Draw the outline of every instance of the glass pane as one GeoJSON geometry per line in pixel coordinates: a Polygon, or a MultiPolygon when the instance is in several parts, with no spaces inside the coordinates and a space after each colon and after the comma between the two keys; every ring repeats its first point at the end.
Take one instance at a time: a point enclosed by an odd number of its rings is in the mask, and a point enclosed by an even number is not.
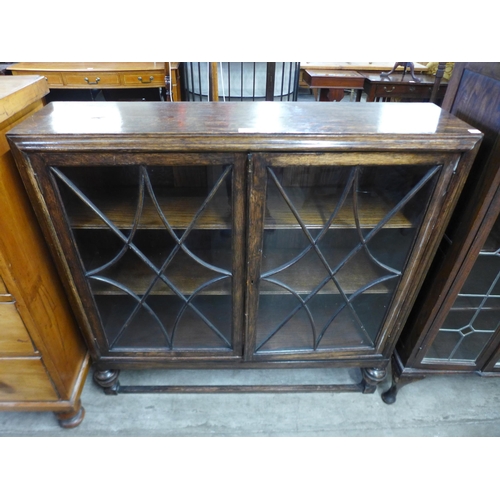
{"type": "Polygon", "coordinates": [[[53,169],[75,238],[78,249],[110,349],[123,350],[155,349],[168,351],[227,350],[232,348],[232,216],[231,195],[232,167],[164,166],[86,167],[53,169]]]}
{"type": "Polygon", "coordinates": [[[452,307],[424,359],[451,361],[459,360],[475,362],[484,349],[494,333],[500,326],[500,239],[498,238],[500,219],[497,219],[496,223],[452,307]]]}
{"type": "Polygon", "coordinates": [[[377,336],[398,284],[433,187],[439,167],[422,166],[386,167],[305,167],[269,168],[268,174],[257,330],[256,352],[287,351],[315,351],[367,347],[374,347],[377,336]]]}

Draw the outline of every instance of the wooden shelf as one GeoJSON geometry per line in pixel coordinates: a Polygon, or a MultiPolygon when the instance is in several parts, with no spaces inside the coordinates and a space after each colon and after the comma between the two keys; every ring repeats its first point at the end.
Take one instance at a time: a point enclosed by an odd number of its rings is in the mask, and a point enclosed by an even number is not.
{"type": "MultiPolygon", "coordinates": [[[[306,227],[311,228],[322,228],[328,221],[331,215],[336,208],[340,197],[338,188],[313,188],[307,193],[305,189],[297,188],[286,188],[286,192],[306,227]]],[[[267,208],[265,216],[265,229],[277,229],[300,228],[298,221],[282,196],[277,193],[270,192],[267,201],[267,208]]],[[[359,223],[362,228],[370,228],[375,226],[385,217],[392,207],[381,198],[359,193],[358,206],[359,223]]],[[[351,228],[355,227],[355,222],[352,198],[350,195],[345,201],[330,227],[334,229],[351,228]]],[[[414,226],[402,212],[397,212],[384,227],[391,228],[409,228],[414,226]]]]}
{"type": "MultiPolygon", "coordinates": [[[[356,312],[365,326],[364,334],[350,312],[346,307],[326,330],[318,346],[318,351],[331,349],[361,347],[372,347],[378,324],[385,312],[387,305],[387,297],[380,295],[372,295],[368,297],[360,297],[355,304],[356,312]]],[[[312,326],[303,307],[257,352],[262,353],[267,353],[283,351],[291,351],[312,350],[314,346],[312,326]]],[[[259,302],[259,310],[257,332],[257,347],[281,323],[298,304],[297,300],[292,297],[277,297],[263,296],[259,302]]],[[[322,295],[313,303],[308,304],[312,313],[316,327],[316,335],[318,336],[331,317],[333,313],[341,303],[341,299],[333,301],[328,296],[322,295]]]]}
{"type": "MultiPolygon", "coordinates": [[[[339,199],[338,193],[325,188],[317,188],[305,198],[304,190],[288,188],[287,193],[305,225],[309,228],[322,228],[336,207],[339,199]]],[[[89,195],[93,203],[120,229],[132,228],[136,209],[137,190],[121,189],[110,196],[109,191],[105,193],[93,193],[89,195]]],[[[157,190],[158,203],[173,229],[182,229],[188,227],[199,208],[205,200],[205,196],[179,196],[178,190],[174,196],[167,190],[157,190]]],[[[270,193],[267,202],[265,221],[265,229],[300,229],[300,224],[280,194],[270,193]]],[[[200,216],[196,224],[197,229],[231,229],[231,208],[226,196],[221,195],[213,198],[200,216]]],[[[370,228],[376,226],[393,207],[378,197],[359,195],[359,223],[362,228],[370,228]]],[[[77,229],[100,229],[108,227],[98,215],[82,203],[72,203],[68,208],[68,214],[72,228],[77,229]]],[[[161,229],[165,227],[151,199],[146,195],[139,226],[140,229],[161,229]]],[[[352,199],[348,197],[331,225],[331,229],[354,228],[355,222],[352,199]]],[[[384,227],[391,228],[413,228],[412,222],[400,211],[389,220],[384,227]]]]}
{"type": "MultiPolygon", "coordinates": [[[[165,276],[186,296],[192,295],[197,288],[207,282],[222,275],[203,266],[195,261],[180,249],[165,271],[165,276]]],[[[105,271],[101,275],[120,283],[141,297],[146,291],[155,277],[154,272],[133,253],[129,251],[114,265],[105,271]]],[[[212,252],[208,250],[202,251],[196,250],[195,254],[204,261],[225,269],[231,265],[231,255],[229,251],[219,250],[212,252]]],[[[231,277],[227,277],[199,293],[203,295],[231,295],[231,277]]],[[[104,282],[91,279],[92,292],[96,295],[122,295],[126,293],[114,286],[104,282]]],[[[150,295],[174,295],[172,289],[160,279],[158,279],[150,295]]],[[[163,261],[167,258],[168,253],[149,256],[157,268],[161,267],[163,261]]],[[[109,255],[109,259],[101,259],[88,265],[88,269],[92,269],[113,257],[109,255]]]]}
{"type": "MultiPolygon", "coordinates": [[[[128,350],[133,347],[139,351],[159,350],[165,353],[179,351],[187,351],[195,349],[202,355],[205,349],[208,353],[213,350],[225,352],[231,351],[228,344],[223,340],[195,314],[188,307],[184,312],[176,328],[172,349],[169,345],[169,341],[157,322],[145,308],[141,309],[122,335],[118,339],[118,334],[131,313],[135,304],[129,297],[120,297],[98,296],[96,301],[109,341],[114,350],[128,350]]],[[[195,304],[210,322],[216,326],[227,341],[231,343],[231,297],[198,297],[195,304]]],[[[155,296],[148,299],[147,303],[161,321],[170,341],[172,336],[174,323],[182,303],[175,297],[161,297],[155,296]]]]}
{"type": "MultiPolygon", "coordinates": [[[[180,250],[167,268],[164,274],[184,295],[188,296],[205,283],[222,275],[204,267],[180,250]]],[[[308,294],[323,280],[327,277],[328,272],[312,249],[300,261],[287,269],[271,277],[286,284],[299,294],[308,294]]],[[[129,251],[114,265],[101,274],[112,280],[119,282],[139,296],[144,294],[155,276],[154,272],[135,255],[129,251]]],[[[367,284],[388,273],[374,264],[360,252],[336,276],[345,294],[351,294],[367,284]]],[[[206,262],[224,269],[231,263],[231,251],[219,250],[213,252],[209,250],[196,250],[195,254],[206,262]]],[[[265,269],[273,269],[295,257],[301,250],[278,250],[264,255],[265,269]]],[[[218,282],[201,291],[199,295],[226,295],[231,294],[232,281],[230,277],[218,282]]],[[[91,279],[92,292],[96,295],[122,295],[126,292],[108,283],[91,279]]],[[[260,293],[264,295],[287,295],[291,293],[281,287],[262,280],[260,284],[260,293]]],[[[392,291],[398,279],[391,279],[371,287],[363,293],[387,294],[392,291]]],[[[161,280],[158,280],[150,295],[174,295],[172,289],[161,280]]],[[[331,280],[317,293],[324,294],[340,294],[338,287],[331,280]]],[[[113,257],[103,258],[101,254],[97,259],[87,265],[87,269],[94,269],[113,257]]],[[[161,267],[161,262],[167,257],[167,253],[150,257],[157,267],[161,267]]]]}
{"type": "MultiPolygon", "coordinates": [[[[115,188],[114,193],[111,189],[106,192],[96,192],[89,194],[89,198],[119,230],[132,228],[137,207],[137,190],[115,188]]],[[[157,189],[156,194],[160,206],[168,221],[173,229],[183,229],[189,226],[207,196],[180,196],[179,189],[172,195],[172,191],[157,189]]],[[[231,209],[226,196],[216,196],[211,201],[200,216],[195,227],[201,229],[231,229],[231,209]]],[[[68,214],[71,226],[76,229],[102,229],[108,227],[104,221],[92,210],[81,202],[68,205],[68,214]]],[[[145,196],[143,209],[139,225],[139,229],[163,229],[166,228],[149,196],[145,196]]]]}
{"type": "MultiPolygon", "coordinates": [[[[328,276],[328,272],[312,248],[305,256],[292,266],[270,277],[287,285],[299,294],[308,294],[315,288],[328,276]]],[[[347,294],[352,294],[367,284],[388,273],[371,262],[360,253],[354,257],[335,275],[343,291],[347,294]]],[[[296,250],[280,250],[273,253],[266,252],[263,257],[266,269],[275,269],[280,265],[291,260],[300,252],[296,250]]],[[[278,294],[290,294],[285,289],[262,279],[260,286],[260,293],[264,295],[278,294]]],[[[373,286],[363,293],[390,293],[393,289],[397,279],[392,279],[373,286]]],[[[324,294],[340,294],[339,288],[331,280],[317,293],[324,294]]],[[[337,262],[328,262],[333,269],[337,262]]]]}

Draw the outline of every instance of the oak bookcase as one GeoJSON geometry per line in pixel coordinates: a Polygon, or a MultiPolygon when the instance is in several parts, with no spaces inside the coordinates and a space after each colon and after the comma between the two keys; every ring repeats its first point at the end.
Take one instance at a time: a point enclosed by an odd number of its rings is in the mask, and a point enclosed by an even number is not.
{"type": "Polygon", "coordinates": [[[395,345],[468,172],[482,134],[433,104],[329,103],[60,103],[52,103],[9,134],[20,172],[45,232],[95,364],[94,378],[109,393],[137,391],[223,391],[346,390],[372,392],[383,378],[395,345]],[[119,370],[157,368],[272,368],[331,367],[360,369],[363,377],[351,384],[174,386],[134,387],[119,385],[119,370]]]}

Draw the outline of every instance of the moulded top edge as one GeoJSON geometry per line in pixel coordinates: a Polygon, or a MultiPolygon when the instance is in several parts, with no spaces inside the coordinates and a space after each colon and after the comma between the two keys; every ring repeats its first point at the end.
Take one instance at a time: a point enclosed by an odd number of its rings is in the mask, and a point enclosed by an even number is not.
{"type": "Polygon", "coordinates": [[[219,153],[280,152],[333,152],[346,153],[365,152],[394,153],[415,152],[419,153],[434,152],[464,152],[472,149],[482,137],[482,134],[470,135],[433,135],[431,139],[423,139],[422,136],[386,137],[382,135],[362,136],[357,135],[347,136],[280,135],[272,134],[228,136],[210,136],[204,135],[180,136],[136,135],[124,134],[116,135],[59,135],[55,136],[15,135],[8,137],[15,146],[22,151],[55,153],[76,152],[130,152],[153,153],[210,152],[219,153]]]}
{"type": "Polygon", "coordinates": [[[430,103],[342,103],[304,102],[135,102],[53,102],[21,123],[10,131],[8,136],[16,142],[23,142],[28,136],[36,137],[36,142],[58,140],[69,143],[76,137],[87,140],[115,140],[118,135],[127,142],[139,137],[152,141],[161,139],[170,141],[203,140],[226,142],[226,147],[241,142],[257,141],[266,143],[266,138],[273,142],[283,140],[317,140],[321,142],[372,143],[382,141],[411,141],[462,142],[462,149],[470,149],[481,137],[481,133],[461,120],[430,103]]]}

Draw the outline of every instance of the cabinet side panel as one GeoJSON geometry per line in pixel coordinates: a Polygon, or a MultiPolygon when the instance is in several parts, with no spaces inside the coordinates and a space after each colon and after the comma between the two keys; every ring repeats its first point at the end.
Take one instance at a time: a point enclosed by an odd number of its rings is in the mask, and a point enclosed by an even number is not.
{"type": "Polygon", "coordinates": [[[2,157],[0,176],[0,210],[2,214],[0,221],[0,249],[9,272],[2,273],[9,291],[16,299],[18,308],[38,351],[42,354],[45,364],[62,399],[69,398],[85,357],[86,350],[54,265],[10,153],[2,157]]]}

